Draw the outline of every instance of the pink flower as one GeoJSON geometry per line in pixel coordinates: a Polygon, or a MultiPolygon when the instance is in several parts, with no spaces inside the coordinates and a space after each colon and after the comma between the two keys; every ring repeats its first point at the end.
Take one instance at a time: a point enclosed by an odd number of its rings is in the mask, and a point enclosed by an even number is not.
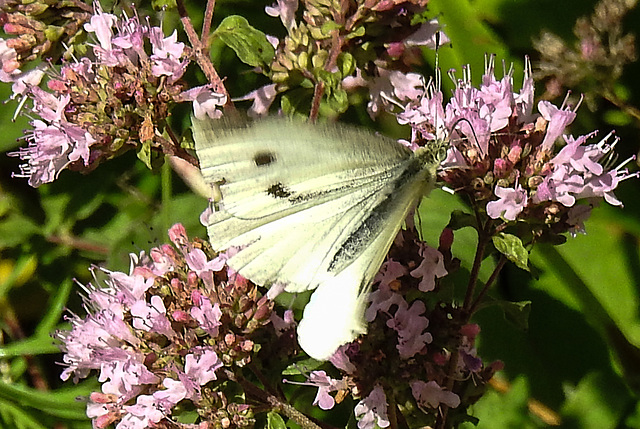
{"type": "Polygon", "coordinates": [[[186,397],[187,390],[182,382],[169,378],[164,378],[162,385],[166,388],[163,390],[159,390],[153,393],[154,399],[166,409],[170,409],[186,397]]]}
{"type": "Polygon", "coordinates": [[[192,298],[194,305],[190,311],[191,316],[195,319],[206,332],[213,337],[218,336],[218,328],[221,324],[220,319],[222,315],[218,302],[212,305],[210,300],[201,294],[197,289],[192,292],[192,298]]]}
{"type": "Polygon", "coordinates": [[[441,387],[434,381],[430,381],[427,383],[419,380],[415,380],[410,383],[412,394],[420,406],[423,407],[437,408],[440,404],[444,404],[452,408],[456,408],[460,403],[460,399],[458,395],[452,392],[448,391],[441,387]]]}
{"type": "Polygon", "coordinates": [[[248,115],[253,118],[260,117],[267,115],[270,107],[275,99],[277,92],[277,84],[268,84],[250,92],[236,101],[240,101],[253,100],[253,104],[248,111],[248,115]]]}
{"type": "Polygon", "coordinates": [[[166,309],[162,299],[160,296],[155,295],[150,298],[150,304],[143,300],[139,300],[131,306],[130,311],[133,318],[133,326],[138,329],[150,332],[155,332],[164,335],[170,339],[177,336],[176,332],[172,329],[169,321],[166,316],[166,309]]]}
{"type": "Polygon", "coordinates": [[[494,191],[499,198],[498,200],[488,202],[486,208],[488,216],[494,219],[497,219],[503,217],[507,220],[512,221],[516,219],[519,213],[521,213],[526,206],[528,201],[527,194],[522,188],[521,186],[517,185],[515,189],[511,188],[504,188],[497,185],[494,191]]]}
{"type": "Polygon", "coordinates": [[[343,371],[348,374],[352,374],[356,371],[356,367],[350,360],[345,351],[351,346],[348,343],[339,347],[329,359],[333,366],[343,371]]]}
{"type": "Polygon", "coordinates": [[[150,57],[152,61],[151,71],[154,76],[168,76],[169,83],[173,83],[182,77],[188,64],[188,60],[180,60],[184,50],[184,43],[177,42],[177,31],[175,31],[169,36],[165,38],[161,28],[157,27],[152,27],[149,31],[149,36],[152,47],[153,53],[150,57]]]}
{"type": "Polygon", "coordinates": [[[425,292],[432,291],[435,287],[435,279],[445,277],[448,273],[444,265],[444,259],[442,254],[438,250],[427,245],[423,242],[419,243],[420,249],[420,255],[423,259],[419,266],[409,273],[413,278],[418,278],[422,277],[422,279],[418,286],[418,290],[425,292]]]}
{"type": "Polygon", "coordinates": [[[387,412],[387,407],[386,396],[383,389],[380,385],[376,385],[367,397],[363,399],[356,405],[354,410],[356,419],[358,420],[358,429],[376,429],[376,427],[384,428],[389,426],[390,423],[387,412]]]}
{"type": "Polygon", "coordinates": [[[208,117],[214,119],[220,118],[222,116],[222,112],[219,108],[227,102],[226,96],[211,89],[210,85],[205,85],[203,86],[195,87],[181,93],[179,99],[186,101],[193,101],[193,106],[194,116],[198,119],[202,120],[208,117]]]}
{"type": "Polygon", "coordinates": [[[550,149],[566,127],[572,123],[576,116],[575,109],[574,111],[558,108],[546,100],[538,102],[538,110],[544,119],[549,121],[544,139],[541,146],[546,149],[550,149]]]}
{"type": "Polygon", "coordinates": [[[126,402],[129,399],[137,395],[141,390],[143,385],[159,383],[159,377],[149,371],[143,363],[144,356],[137,354],[131,354],[122,359],[106,361],[102,363],[98,380],[103,383],[102,387],[102,391],[108,394],[112,394],[122,398],[122,402],[126,402]]]}
{"type": "Polygon", "coordinates": [[[194,353],[188,354],[185,358],[185,373],[198,384],[202,386],[213,380],[217,379],[215,372],[223,365],[214,350],[208,347],[198,347],[193,349],[194,353]]]}
{"type": "Polygon", "coordinates": [[[278,1],[271,6],[266,6],[265,9],[266,14],[273,17],[277,17],[279,16],[284,26],[289,30],[296,28],[295,13],[298,8],[298,0],[276,0],[278,1]]]}
{"type": "Polygon", "coordinates": [[[427,344],[432,342],[432,334],[423,331],[428,327],[429,322],[427,318],[421,315],[426,311],[425,304],[421,301],[417,300],[412,303],[410,309],[406,306],[398,308],[394,316],[387,321],[387,326],[395,330],[398,334],[398,343],[397,347],[400,357],[404,359],[408,359],[424,349],[427,344]]]}
{"type": "Polygon", "coordinates": [[[335,380],[328,376],[325,371],[312,371],[306,384],[318,387],[318,391],[312,405],[317,405],[324,410],[330,410],[335,404],[335,400],[329,393],[345,387],[343,380],[335,380]]]}
{"type": "Polygon", "coordinates": [[[613,149],[617,143],[617,138],[609,144],[612,132],[597,143],[585,145],[586,140],[595,134],[580,137],[576,139],[570,136],[564,136],[567,144],[549,163],[551,171],[544,177],[543,181],[537,188],[533,200],[535,204],[544,201],[557,201],[567,207],[572,207],[578,199],[597,197],[603,197],[609,204],[616,205],[622,204],[615,196],[613,192],[620,182],[629,178],[638,177],[638,172],[630,174],[623,166],[632,159],[625,160],[616,167],[610,170],[605,170],[601,163],[613,149]]]}
{"type": "Polygon", "coordinates": [[[137,397],[135,405],[125,406],[123,408],[127,413],[116,427],[118,429],[145,429],[152,427],[151,423],[158,423],[168,414],[163,408],[159,400],[150,395],[141,395],[137,397]]]}
{"type": "Polygon", "coordinates": [[[365,313],[365,319],[367,322],[371,322],[375,319],[378,312],[387,313],[392,306],[396,305],[400,308],[406,308],[408,305],[402,296],[399,294],[390,290],[388,285],[381,284],[378,289],[370,293],[368,298],[371,303],[365,313]]]}

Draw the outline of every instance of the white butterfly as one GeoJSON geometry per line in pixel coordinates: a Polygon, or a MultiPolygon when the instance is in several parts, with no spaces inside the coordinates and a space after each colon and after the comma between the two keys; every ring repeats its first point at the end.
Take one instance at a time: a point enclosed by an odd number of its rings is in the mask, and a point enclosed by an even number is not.
{"type": "Polygon", "coordinates": [[[243,123],[224,120],[193,120],[193,135],[203,177],[212,187],[219,183],[222,196],[220,210],[212,213],[206,221],[211,244],[218,251],[235,245],[242,249],[227,262],[240,274],[260,285],[285,284],[287,292],[300,292],[315,289],[298,328],[299,344],[310,356],[322,360],[328,359],[338,347],[366,332],[364,312],[370,285],[406,216],[417,202],[433,188],[438,165],[444,158],[448,144],[440,141],[414,152],[392,139],[350,127],[326,124],[316,125],[280,118],[270,118],[251,123],[243,123]]]}

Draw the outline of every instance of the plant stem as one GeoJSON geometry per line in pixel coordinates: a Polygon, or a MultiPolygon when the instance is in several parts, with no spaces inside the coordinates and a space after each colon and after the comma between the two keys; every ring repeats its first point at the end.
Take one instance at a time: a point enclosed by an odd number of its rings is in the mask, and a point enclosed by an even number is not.
{"type": "Polygon", "coordinates": [[[507,262],[507,259],[503,254],[495,268],[490,277],[483,288],[474,300],[470,307],[468,311],[468,317],[470,318],[477,309],[481,302],[484,297],[497,278],[501,270],[507,262]]]}
{"type": "MultiPolygon", "coordinates": [[[[199,38],[187,13],[183,0],[177,0],[176,2],[181,22],[193,49],[193,54],[199,66],[217,93],[223,94],[226,98],[226,102],[224,108],[230,110],[235,110],[235,108],[221,78],[217,73],[207,53],[207,46],[199,38]]],[[[211,12],[209,12],[209,5],[207,5],[207,13],[213,14],[212,7],[211,5],[211,12]]],[[[203,40],[208,40],[208,34],[203,36],[203,40]]]]}
{"type": "Polygon", "coordinates": [[[238,383],[243,389],[248,396],[252,396],[258,400],[269,405],[272,409],[276,410],[294,421],[304,429],[322,429],[322,428],[305,415],[289,404],[285,403],[275,396],[265,391],[242,377],[237,375],[228,369],[224,369],[225,376],[231,381],[238,383]]]}

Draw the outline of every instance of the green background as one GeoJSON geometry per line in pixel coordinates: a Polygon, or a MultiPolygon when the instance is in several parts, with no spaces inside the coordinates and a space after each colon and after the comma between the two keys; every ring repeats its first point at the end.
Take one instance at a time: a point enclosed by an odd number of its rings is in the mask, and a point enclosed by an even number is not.
{"type": "MultiPolygon", "coordinates": [[[[64,170],[57,181],[33,190],[24,180],[10,177],[18,168],[18,159],[0,156],[0,310],[2,329],[0,352],[0,428],[92,427],[84,415],[84,403],[75,399],[97,389],[97,381],[88,380],[76,385],[59,381],[61,357],[49,334],[64,325],[61,317],[66,307],[82,313],[74,279],[83,284],[92,281],[88,268],[92,263],[113,270],[128,271],[128,255],[167,241],[166,231],[174,222],[183,222],[191,236],[207,236],[198,219],[207,202],[194,195],[167,166],[158,174],[151,174],[131,153],[102,165],[89,176],[64,170]],[[33,374],[27,370],[34,367],[51,391],[43,393],[33,388],[33,374]]],[[[491,389],[472,410],[482,428],[545,428],[544,416],[567,428],[640,428],[638,394],[640,387],[639,259],[640,211],[637,179],[624,182],[616,193],[626,206],[622,208],[604,205],[596,210],[586,224],[587,232],[556,248],[539,247],[530,255],[537,279],[508,264],[493,292],[495,298],[533,302],[527,330],[507,322],[498,307],[487,307],[478,313],[476,321],[483,327],[477,348],[485,361],[501,359],[506,368],[498,374],[502,389],[491,389]]],[[[572,46],[576,39],[572,29],[578,17],[592,14],[594,1],[504,0],[433,0],[428,7],[437,16],[453,43],[439,51],[443,71],[470,63],[476,85],[484,68],[484,53],[496,53],[498,62],[514,63],[515,89],[520,89],[524,55],[530,56],[535,70],[538,56],[531,42],[545,30],[555,33],[572,46]]],[[[638,121],[626,116],[602,99],[592,109],[582,106],[570,132],[577,136],[598,128],[604,134],[614,127],[622,140],[618,146],[622,159],[639,151],[638,121]]],[[[217,45],[213,56],[233,96],[240,96],[265,82],[246,72],[230,50],[217,45]]],[[[217,1],[216,23],[229,13],[245,16],[251,24],[267,33],[283,35],[279,22],[264,15],[261,1],[217,1]]],[[[451,209],[463,207],[448,194],[436,190],[420,209],[427,236],[435,237],[448,221],[451,209]]],[[[28,125],[24,115],[12,122],[14,103],[8,103],[0,110],[1,151],[12,151],[24,143],[19,139],[28,125]]],[[[630,106],[640,106],[637,63],[628,65],[616,86],[630,106]]],[[[453,253],[464,261],[472,261],[474,235],[464,230],[457,232],[453,253]]],[[[640,27],[639,11],[634,10],[625,18],[625,27],[631,32],[640,27]]],[[[203,11],[201,2],[190,2],[195,22],[203,11]]],[[[7,99],[11,90],[5,85],[0,87],[0,99],[7,99]]],[[[164,30],[177,23],[168,13],[164,30]]],[[[426,62],[433,64],[433,52],[425,52],[426,62]]],[[[430,65],[425,65],[424,74],[431,74],[430,65]]],[[[184,124],[177,119],[175,125],[179,130],[184,124]]]]}

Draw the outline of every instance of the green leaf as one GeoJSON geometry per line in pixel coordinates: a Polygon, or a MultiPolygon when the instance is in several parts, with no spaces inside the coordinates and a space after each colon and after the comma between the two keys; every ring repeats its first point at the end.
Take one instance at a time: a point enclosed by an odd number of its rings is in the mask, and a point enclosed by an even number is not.
{"type": "Polygon", "coordinates": [[[31,414],[30,410],[24,409],[8,401],[0,399],[0,427],[10,427],[8,426],[3,426],[3,423],[10,424],[12,428],[21,429],[45,429],[46,427],[38,422],[36,417],[31,414]]]}
{"type": "Polygon", "coordinates": [[[89,394],[91,390],[86,390],[88,385],[81,388],[63,389],[58,389],[55,393],[51,392],[44,392],[24,386],[0,382],[0,399],[10,400],[23,406],[34,408],[53,416],[78,420],[86,418],[86,403],[76,401],[75,399],[81,391],[85,395],[89,394]]]}
{"type": "MultiPolygon", "coordinates": [[[[439,22],[452,43],[441,47],[439,51],[440,68],[445,72],[451,68],[461,72],[462,65],[469,64],[474,81],[478,82],[484,69],[484,54],[496,54],[497,64],[505,59],[507,65],[511,63],[522,64],[522,58],[510,56],[508,47],[503,40],[496,35],[490,25],[484,21],[478,12],[482,9],[477,6],[475,2],[467,0],[451,1],[442,0],[429,2],[429,12],[438,17],[439,22]]],[[[442,79],[444,94],[456,84],[448,79],[442,79]]],[[[522,82],[522,67],[517,67],[514,74],[514,82],[522,82]]],[[[431,51],[427,51],[426,60],[433,63],[435,56],[431,51]]]]}
{"type": "Polygon", "coordinates": [[[311,371],[315,370],[324,364],[324,362],[310,358],[305,360],[299,361],[294,364],[289,365],[282,373],[282,375],[304,375],[311,371]]]}
{"type": "Polygon", "coordinates": [[[10,273],[0,278],[0,297],[4,298],[7,293],[14,287],[24,284],[28,279],[32,277],[38,265],[38,261],[34,255],[30,254],[31,255],[22,255],[13,265],[10,273]]]}
{"type": "Polygon", "coordinates": [[[366,31],[364,26],[358,26],[345,36],[345,39],[348,40],[353,38],[360,37],[364,36],[366,31]]]}
{"type": "Polygon", "coordinates": [[[565,427],[574,427],[584,429],[603,429],[620,427],[617,423],[628,411],[629,399],[624,390],[624,386],[616,379],[599,372],[588,373],[574,388],[565,387],[567,398],[562,409],[562,413],[565,427]]]}
{"type": "Polygon", "coordinates": [[[465,212],[461,210],[454,210],[451,214],[449,222],[447,226],[448,227],[454,230],[463,229],[461,228],[469,227],[476,228],[476,218],[472,214],[465,212]]]}
{"type": "Polygon", "coordinates": [[[518,328],[522,330],[528,330],[529,318],[531,310],[531,301],[521,301],[517,302],[502,300],[488,301],[484,306],[488,306],[495,305],[501,308],[504,313],[506,319],[512,323],[518,328]]]}
{"type": "Polygon", "coordinates": [[[139,159],[150,169],[152,168],[151,155],[151,146],[149,141],[140,141],[141,144],[137,146],[136,150],[136,154],[139,159]]]}
{"type": "Polygon", "coordinates": [[[288,116],[296,116],[302,119],[306,119],[308,115],[310,102],[313,96],[313,89],[297,88],[283,94],[281,98],[281,107],[284,113],[288,116]]]}
{"type": "Polygon", "coordinates": [[[534,423],[527,410],[527,402],[529,395],[529,389],[526,379],[520,377],[512,383],[508,392],[504,394],[491,390],[486,393],[474,406],[474,416],[479,418],[479,424],[475,425],[471,423],[463,423],[460,427],[463,429],[488,429],[519,428],[526,429],[540,427],[534,423]]]}
{"type": "Polygon", "coordinates": [[[341,53],[338,57],[337,61],[337,65],[343,78],[351,75],[355,70],[356,63],[354,57],[350,53],[346,52],[345,53],[341,53]]]}
{"type": "Polygon", "coordinates": [[[265,34],[251,26],[245,18],[237,15],[233,15],[227,17],[223,20],[213,34],[218,37],[228,46],[235,51],[236,54],[241,61],[253,67],[264,66],[270,64],[274,57],[275,51],[273,47],[267,39],[265,34]]]}
{"type": "Polygon", "coordinates": [[[524,247],[520,239],[515,235],[503,233],[500,233],[492,237],[493,244],[497,250],[520,268],[529,272],[528,263],[528,259],[529,253],[524,247]]]}
{"type": "Polygon", "coordinates": [[[284,429],[286,428],[286,424],[283,418],[278,413],[274,411],[270,411],[267,415],[267,425],[268,429],[284,429]]]}

